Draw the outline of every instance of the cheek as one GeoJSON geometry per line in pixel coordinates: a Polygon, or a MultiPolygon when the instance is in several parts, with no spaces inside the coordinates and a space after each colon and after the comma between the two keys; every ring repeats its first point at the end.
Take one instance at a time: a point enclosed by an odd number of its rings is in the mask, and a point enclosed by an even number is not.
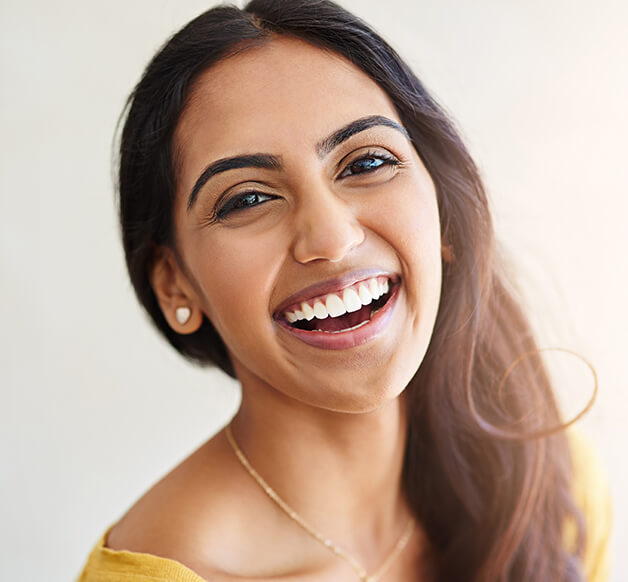
{"type": "Polygon", "coordinates": [[[258,326],[271,323],[269,300],[276,272],[286,251],[280,236],[269,234],[248,236],[225,229],[219,232],[208,234],[204,240],[195,245],[194,262],[191,266],[193,272],[198,273],[198,281],[203,298],[205,312],[227,345],[247,334],[258,326]]]}
{"type": "Polygon", "coordinates": [[[379,202],[376,208],[372,208],[372,215],[380,233],[395,246],[406,270],[425,271],[425,273],[440,273],[441,259],[441,235],[439,213],[435,189],[427,171],[420,167],[400,180],[385,193],[385,203],[379,202]]]}
{"type": "Polygon", "coordinates": [[[408,234],[408,255],[428,273],[438,272],[440,278],[441,264],[441,235],[439,214],[435,196],[422,197],[412,210],[399,217],[400,222],[405,221],[408,234]]]}
{"type": "Polygon", "coordinates": [[[418,319],[425,325],[435,318],[440,299],[442,274],[440,221],[435,191],[429,176],[425,173],[412,180],[412,184],[398,193],[398,202],[382,224],[387,224],[389,240],[393,240],[402,263],[407,291],[412,304],[417,310],[418,319]]]}

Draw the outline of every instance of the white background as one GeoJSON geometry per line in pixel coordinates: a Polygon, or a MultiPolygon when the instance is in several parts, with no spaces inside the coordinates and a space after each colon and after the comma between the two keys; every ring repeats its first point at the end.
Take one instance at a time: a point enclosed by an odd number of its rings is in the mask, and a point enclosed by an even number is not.
{"type": "MultiPolygon", "coordinates": [[[[197,370],[185,364],[151,329],[135,300],[124,270],[113,201],[110,159],[114,127],[126,97],[151,55],[167,36],[209,5],[198,1],[145,0],[97,2],[26,0],[2,3],[0,7],[0,411],[0,580],[51,581],[73,580],[98,537],[151,484],[221,426],[238,406],[238,388],[217,372],[197,370]]],[[[627,208],[628,2],[605,0],[456,1],[452,0],[346,0],[342,3],[379,29],[406,58],[456,119],[485,177],[494,207],[499,237],[508,251],[544,345],[557,345],[578,350],[596,365],[602,393],[583,426],[607,467],[615,500],[615,554],[628,548],[628,474],[625,461],[628,375],[626,367],[628,213],[627,208]]],[[[571,379],[559,382],[562,396],[574,410],[585,400],[591,384],[585,367],[564,356],[551,356],[571,379]]],[[[615,582],[626,576],[618,566],[613,572],[615,582]]]]}

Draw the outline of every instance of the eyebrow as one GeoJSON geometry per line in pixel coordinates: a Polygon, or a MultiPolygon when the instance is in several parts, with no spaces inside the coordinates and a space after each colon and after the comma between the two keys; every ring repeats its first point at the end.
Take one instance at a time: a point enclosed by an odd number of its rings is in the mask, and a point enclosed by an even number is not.
{"type": "Polygon", "coordinates": [[[210,178],[220,173],[235,169],[246,168],[277,169],[281,169],[281,163],[278,157],[268,154],[250,154],[220,159],[207,166],[197,180],[189,196],[187,208],[188,212],[192,207],[200,190],[210,178]]]}
{"type": "MultiPolygon", "coordinates": [[[[213,176],[230,170],[246,168],[255,168],[277,170],[282,168],[281,158],[270,154],[259,153],[223,158],[209,164],[201,174],[195,183],[188,198],[187,211],[191,210],[201,189],[213,176]]],[[[354,121],[341,128],[319,142],[316,146],[317,155],[322,158],[354,135],[376,126],[386,126],[398,130],[411,142],[411,138],[405,128],[396,122],[384,116],[368,116],[354,121]]]]}
{"type": "Polygon", "coordinates": [[[318,143],[316,147],[319,157],[325,156],[342,143],[350,138],[357,133],[362,132],[375,126],[386,126],[400,131],[407,139],[412,140],[405,128],[396,122],[384,116],[368,116],[354,121],[340,129],[318,143]]]}

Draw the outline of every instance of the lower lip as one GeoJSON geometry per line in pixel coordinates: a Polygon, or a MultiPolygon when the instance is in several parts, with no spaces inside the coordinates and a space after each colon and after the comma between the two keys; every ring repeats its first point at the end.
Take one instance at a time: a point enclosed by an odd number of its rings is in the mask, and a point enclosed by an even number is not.
{"type": "Polygon", "coordinates": [[[305,343],[318,348],[336,350],[347,349],[358,346],[370,341],[380,335],[385,329],[389,323],[398,298],[400,283],[393,288],[390,298],[386,303],[368,322],[355,329],[333,333],[320,331],[310,331],[302,330],[293,327],[283,320],[277,320],[278,325],[289,333],[305,343]]]}

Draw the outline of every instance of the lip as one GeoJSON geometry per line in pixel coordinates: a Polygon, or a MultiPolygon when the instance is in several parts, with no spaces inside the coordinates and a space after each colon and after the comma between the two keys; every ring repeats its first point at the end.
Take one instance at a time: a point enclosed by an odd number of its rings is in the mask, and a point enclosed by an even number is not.
{"type": "MultiPolygon", "coordinates": [[[[385,330],[391,318],[397,302],[401,285],[399,278],[390,277],[394,282],[390,297],[384,306],[365,324],[355,329],[341,332],[332,333],[320,331],[306,331],[291,326],[282,318],[275,318],[276,324],[282,329],[304,342],[314,347],[333,350],[347,349],[361,345],[374,339],[385,330]]],[[[349,282],[346,286],[353,284],[349,282]]],[[[357,279],[356,282],[362,279],[357,279]]]]}
{"type": "Polygon", "coordinates": [[[273,318],[277,321],[282,319],[282,315],[288,308],[293,306],[320,296],[332,293],[337,293],[361,281],[376,277],[387,277],[394,283],[399,282],[399,276],[391,272],[379,269],[364,269],[352,271],[313,285],[309,286],[290,296],[279,305],[274,312],[273,318]]]}

